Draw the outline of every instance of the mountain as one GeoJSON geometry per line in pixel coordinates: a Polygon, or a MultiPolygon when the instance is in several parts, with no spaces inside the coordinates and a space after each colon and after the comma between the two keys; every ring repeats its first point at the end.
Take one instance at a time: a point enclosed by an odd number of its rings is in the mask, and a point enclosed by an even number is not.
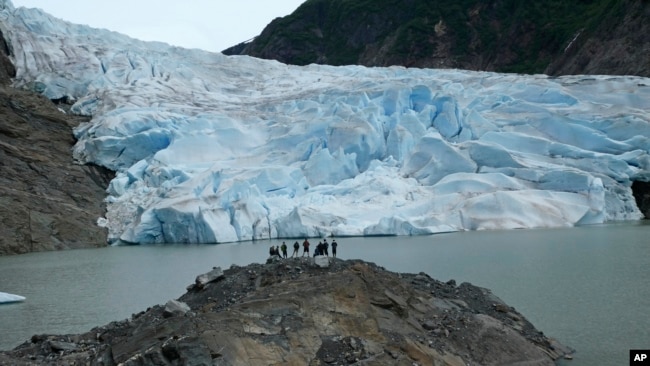
{"type": "Polygon", "coordinates": [[[70,154],[75,141],[71,129],[87,119],[63,113],[64,105],[59,106],[37,93],[11,88],[10,81],[17,73],[7,54],[8,45],[0,38],[0,138],[0,222],[0,255],[15,254],[48,250],[106,246],[106,230],[96,225],[96,220],[104,214],[106,208],[103,202],[106,187],[113,175],[110,171],[92,164],[84,165],[75,164],[70,154]]]}
{"type": "Polygon", "coordinates": [[[72,130],[76,141],[72,155],[78,163],[92,164],[117,172],[107,191],[105,215],[97,221],[107,230],[109,243],[216,243],[262,239],[324,236],[419,235],[450,231],[570,226],[643,218],[632,189],[637,182],[650,182],[650,79],[630,76],[581,76],[551,77],[441,69],[342,67],[322,65],[296,66],[244,56],[229,56],[135,40],[117,33],[64,22],[37,10],[15,8],[6,0],[0,2],[2,31],[16,71],[13,86],[38,93],[50,100],[68,102],[70,113],[89,118],[72,130]]]}
{"type": "Polygon", "coordinates": [[[551,0],[531,1],[509,0],[438,0],[434,1],[416,0],[399,1],[391,0],[308,0],[289,16],[275,19],[254,40],[223,50],[226,55],[248,55],[298,65],[311,64],[385,66],[397,65],[426,68],[446,68],[555,75],[582,74],[633,75],[650,76],[650,3],[637,0],[587,0],[573,1],[551,0]]]}

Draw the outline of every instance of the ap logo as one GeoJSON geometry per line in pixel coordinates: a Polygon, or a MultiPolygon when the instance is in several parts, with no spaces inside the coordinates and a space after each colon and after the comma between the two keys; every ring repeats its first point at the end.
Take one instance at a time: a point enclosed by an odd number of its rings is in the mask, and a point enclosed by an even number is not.
{"type": "Polygon", "coordinates": [[[650,350],[630,350],[630,359],[629,364],[632,365],[650,365],[650,350]]]}

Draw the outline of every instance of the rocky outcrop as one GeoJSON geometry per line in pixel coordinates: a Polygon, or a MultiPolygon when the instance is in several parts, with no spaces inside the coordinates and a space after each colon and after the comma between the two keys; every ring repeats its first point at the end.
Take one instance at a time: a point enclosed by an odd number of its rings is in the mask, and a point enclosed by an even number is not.
{"type": "Polygon", "coordinates": [[[635,200],[639,209],[642,213],[646,219],[650,218],[650,182],[634,181],[632,185],[632,189],[635,200]]]}
{"type": "Polygon", "coordinates": [[[111,172],[95,166],[83,166],[75,164],[72,159],[71,149],[75,141],[72,134],[72,128],[84,120],[62,112],[67,106],[63,104],[58,106],[53,102],[33,93],[14,89],[9,84],[15,72],[13,66],[5,53],[0,52],[0,223],[0,255],[14,254],[50,250],[106,246],[106,232],[95,223],[105,212],[103,200],[106,196],[105,189],[112,176],[111,172]]]}
{"type": "Polygon", "coordinates": [[[155,306],[126,320],[95,328],[85,334],[60,336],[38,335],[11,351],[0,353],[0,364],[15,364],[166,365],[338,365],[357,364],[388,365],[554,365],[553,360],[566,355],[570,350],[541,333],[513,308],[504,303],[488,290],[465,283],[457,286],[453,280],[443,284],[424,274],[397,274],[370,263],[330,259],[327,267],[316,265],[313,258],[298,258],[240,267],[234,266],[207,282],[200,280],[188,287],[187,293],[165,306],[155,306]]]}

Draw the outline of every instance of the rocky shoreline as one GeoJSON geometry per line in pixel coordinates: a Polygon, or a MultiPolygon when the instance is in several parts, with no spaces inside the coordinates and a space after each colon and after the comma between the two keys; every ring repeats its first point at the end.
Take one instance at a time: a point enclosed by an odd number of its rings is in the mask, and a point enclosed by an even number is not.
{"type": "Polygon", "coordinates": [[[244,267],[234,266],[224,271],[218,268],[199,276],[180,298],[133,315],[130,319],[113,322],[78,335],[35,335],[28,341],[10,351],[0,352],[0,364],[16,365],[351,365],[553,365],[558,358],[567,357],[573,351],[539,331],[518,312],[487,290],[467,283],[440,282],[423,273],[415,274],[392,273],[374,264],[361,261],[317,257],[311,258],[269,259],[266,264],[251,264],[244,267]]]}

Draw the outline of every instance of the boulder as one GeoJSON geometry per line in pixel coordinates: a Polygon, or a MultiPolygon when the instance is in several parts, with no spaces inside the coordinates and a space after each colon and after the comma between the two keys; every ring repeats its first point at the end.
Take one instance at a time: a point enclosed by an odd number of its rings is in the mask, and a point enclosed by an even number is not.
{"type": "Polygon", "coordinates": [[[57,341],[51,340],[49,343],[53,351],[76,351],[79,347],[76,343],[57,341]]]}
{"type": "Polygon", "coordinates": [[[185,314],[191,310],[189,306],[185,303],[180,301],[175,300],[171,300],[166,303],[163,315],[166,317],[181,315],[185,314]]]}
{"type": "Polygon", "coordinates": [[[195,284],[200,288],[204,287],[206,285],[211,282],[216,281],[222,278],[223,278],[224,274],[221,268],[219,267],[214,267],[211,271],[200,275],[196,277],[195,284]]]}
{"type": "Polygon", "coordinates": [[[315,257],[314,258],[314,263],[317,267],[324,268],[328,268],[330,265],[329,257],[323,256],[317,256],[315,257]]]}

